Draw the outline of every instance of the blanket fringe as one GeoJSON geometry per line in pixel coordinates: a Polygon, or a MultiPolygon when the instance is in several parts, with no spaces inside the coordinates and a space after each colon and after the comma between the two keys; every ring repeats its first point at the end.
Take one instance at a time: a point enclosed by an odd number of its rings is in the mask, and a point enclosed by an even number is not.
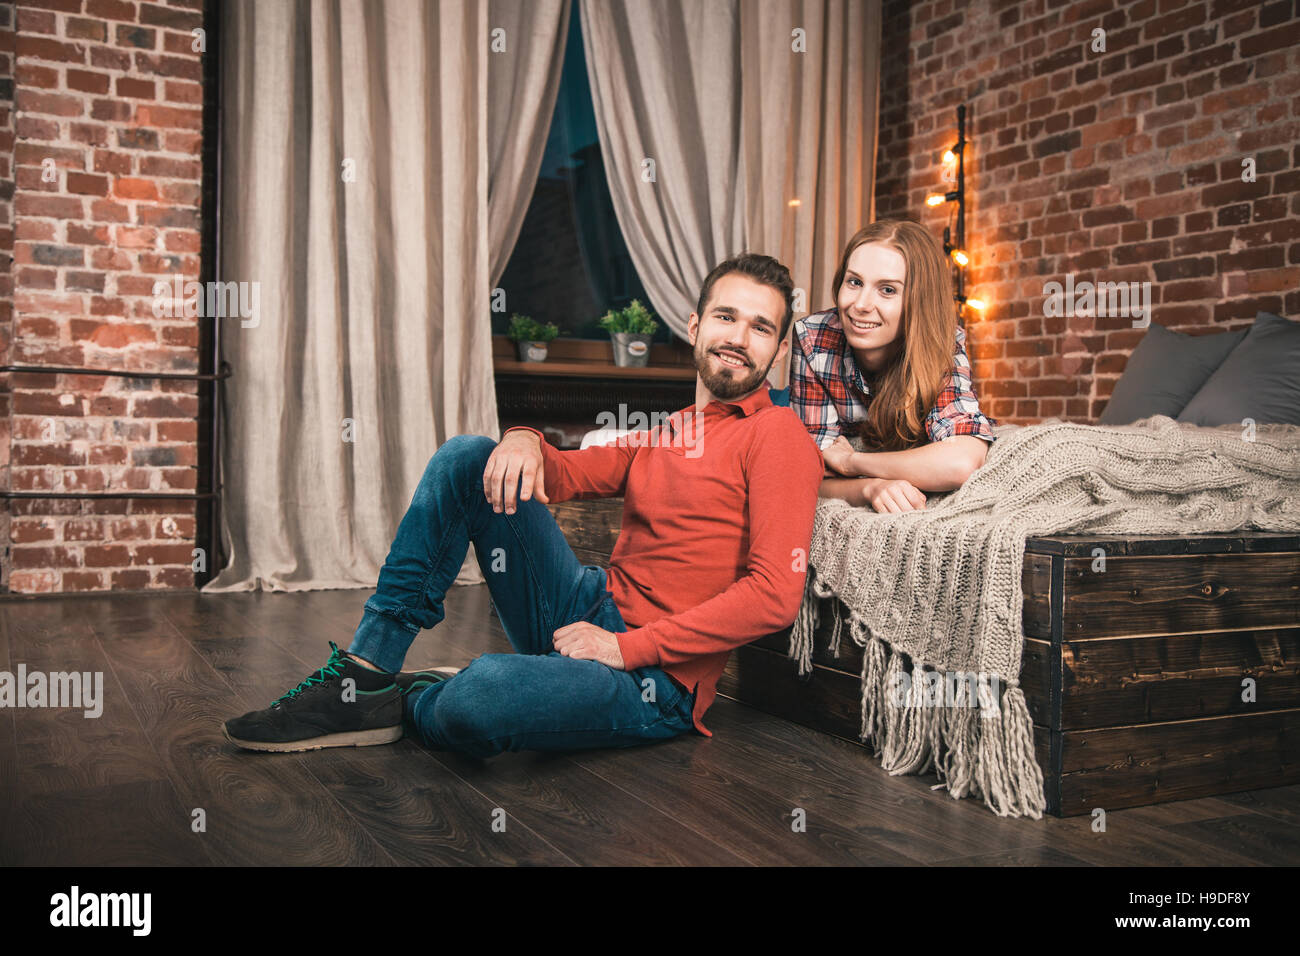
{"type": "MultiPolygon", "coordinates": [[[[812,671],[811,657],[814,635],[820,620],[819,608],[820,599],[833,596],[833,591],[816,580],[814,569],[810,565],[806,571],[805,591],[792,628],[788,658],[798,661],[798,673],[800,677],[807,677],[812,671]]],[[[838,649],[838,617],[835,641],[838,649]]]]}
{"type": "MultiPolygon", "coordinates": [[[[954,799],[978,795],[996,815],[1041,819],[1045,808],[1042,773],[1033,751],[1032,722],[1021,687],[1005,684],[1000,702],[993,691],[998,682],[971,674],[977,706],[933,706],[923,674],[933,669],[893,650],[887,642],[874,635],[856,615],[849,614],[849,632],[863,650],[860,740],[871,745],[873,754],[891,775],[924,773],[933,769],[941,783],[932,789],[946,789],[954,799]]],[[[807,643],[792,642],[791,658],[809,659],[818,615],[814,610],[806,623],[807,643]]],[[[839,607],[832,608],[837,634],[844,625],[839,607]]],[[[968,686],[959,682],[959,700],[969,703],[968,686]]]]}
{"type": "MultiPolygon", "coordinates": [[[[830,649],[837,654],[847,615],[850,636],[863,650],[860,740],[870,743],[874,755],[891,775],[924,773],[933,769],[941,782],[933,789],[945,788],[954,799],[978,795],[996,815],[1041,819],[1045,807],[1042,773],[1034,753],[1031,717],[1019,683],[1005,682],[1000,702],[987,675],[966,675],[974,685],[977,706],[933,706],[923,674],[934,668],[911,659],[871,632],[866,623],[835,600],[830,608],[833,619],[830,649]]],[[[820,622],[820,600],[835,595],[817,579],[812,567],[808,569],[804,597],[792,629],[788,657],[798,662],[800,677],[810,675],[814,635],[820,622]]],[[[958,695],[969,703],[965,690],[958,695]]]]}

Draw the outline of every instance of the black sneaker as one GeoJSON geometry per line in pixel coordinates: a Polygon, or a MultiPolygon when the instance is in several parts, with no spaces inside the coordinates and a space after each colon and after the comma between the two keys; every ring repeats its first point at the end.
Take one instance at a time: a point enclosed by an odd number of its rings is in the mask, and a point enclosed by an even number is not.
{"type": "Polygon", "coordinates": [[[276,752],[294,752],[332,747],[377,745],[394,742],[402,738],[402,691],[394,681],[394,675],[365,668],[350,658],[331,641],[332,654],[326,665],[264,709],[229,720],[223,726],[223,733],[228,740],[245,749],[276,752]],[[345,689],[342,681],[352,678],[355,684],[345,689]]]}

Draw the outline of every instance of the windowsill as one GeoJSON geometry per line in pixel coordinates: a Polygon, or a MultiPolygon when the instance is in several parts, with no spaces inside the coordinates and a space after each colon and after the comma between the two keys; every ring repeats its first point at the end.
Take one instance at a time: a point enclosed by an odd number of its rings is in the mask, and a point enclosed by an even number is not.
{"type": "Polygon", "coordinates": [[[663,380],[690,380],[695,378],[696,370],[692,367],[660,366],[649,365],[644,367],[618,367],[611,362],[605,363],[586,361],[563,361],[553,360],[549,358],[542,362],[525,362],[494,358],[494,371],[498,373],[524,374],[541,376],[566,377],[615,378],[663,380]]]}
{"type": "Polygon", "coordinates": [[[618,367],[613,362],[610,342],[597,340],[556,339],[549,344],[547,360],[540,362],[522,362],[518,360],[515,344],[504,336],[493,336],[493,366],[496,373],[515,374],[545,377],[609,378],[649,381],[694,381],[696,374],[690,348],[684,343],[652,343],[649,364],[643,367],[618,367]]]}

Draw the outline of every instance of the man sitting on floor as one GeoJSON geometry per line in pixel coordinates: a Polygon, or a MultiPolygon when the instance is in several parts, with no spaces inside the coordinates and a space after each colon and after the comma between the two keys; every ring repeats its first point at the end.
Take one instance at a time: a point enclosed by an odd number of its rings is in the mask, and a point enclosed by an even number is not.
{"type": "Polygon", "coordinates": [[[225,722],[225,737],[248,750],[287,751],[393,742],[402,736],[404,716],[430,747],[484,757],[506,750],[555,750],[630,746],[706,728],[702,722],[731,649],[791,625],[801,603],[823,460],[794,411],[773,405],[765,379],[771,367],[789,348],[793,288],[787,268],[768,256],[743,254],[719,264],[706,279],[688,326],[697,372],[695,403],[669,417],[668,425],[584,450],[558,452],[533,428],[511,428],[498,443],[484,436],[455,436],[438,448],[419,483],[347,653],[335,647],[327,664],[268,707],[225,722]],[[444,620],[443,601],[472,543],[507,637],[517,653],[481,655],[458,673],[399,672],[415,634],[444,620]],[[623,495],[623,526],[608,569],[580,564],[544,502],[623,495]]]}

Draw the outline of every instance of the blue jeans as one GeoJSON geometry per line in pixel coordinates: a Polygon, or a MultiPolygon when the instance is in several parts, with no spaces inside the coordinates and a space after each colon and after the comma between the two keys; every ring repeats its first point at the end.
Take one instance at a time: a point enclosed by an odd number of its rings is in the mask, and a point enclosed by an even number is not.
{"type": "Polygon", "coordinates": [[[481,655],[456,675],[423,691],[414,705],[413,718],[422,739],[431,747],[485,757],[507,750],[561,750],[632,746],[692,731],[694,696],[656,666],[621,672],[599,662],[566,657],[553,648],[553,631],[583,620],[615,633],[627,630],[601,567],[580,564],[547,506],[535,500],[518,501],[514,515],[493,512],[482,485],[486,462],[497,443],[486,436],[462,435],[446,440],[431,459],[411,500],[348,651],[389,672],[399,671],[415,635],[445,619],[443,600],[461,567],[471,541],[506,635],[517,653],[481,655]]]}

